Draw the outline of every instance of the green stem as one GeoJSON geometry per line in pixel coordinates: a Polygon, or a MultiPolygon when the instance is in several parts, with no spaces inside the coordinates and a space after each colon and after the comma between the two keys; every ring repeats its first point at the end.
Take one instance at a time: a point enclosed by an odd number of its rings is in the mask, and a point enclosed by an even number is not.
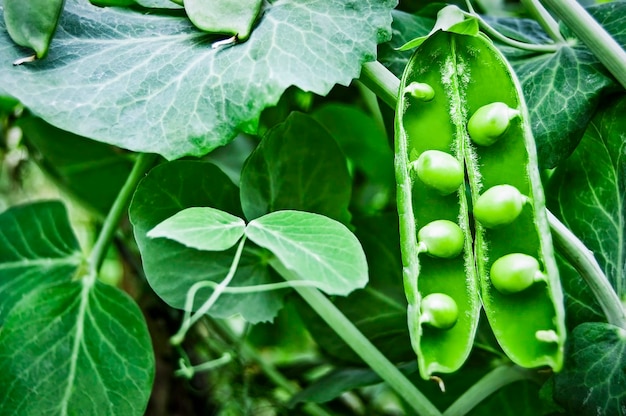
{"type": "MultiPolygon", "coordinates": [[[[314,288],[296,286],[295,289],[299,294],[312,308],[355,352],[365,362],[392,388],[420,415],[438,416],[442,413],[391,363],[354,325],[333,303],[318,290],[314,288]]],[[[294,281],[301,280],[295,273],[288,269],[277,259],[273,258],[269,263],[280,275],[288,281],[294,281]]]]}
{"type": "Polygon", "coordinates": [[[557,44],[533,44],[519,41],[506,37],[491,26],[477,13],[471,8],[471,4],[467,2],[470,12],[465,14],[466,15],[477,19],[482,30],[494,39],[502,43],[518,49],[534,52],[551,53],[556,52],[561,46],[557,44]]]}
{"type": "Polygon", "coordinates": [[[462,416],[468,413],[477,405],[486,398],[503,387],[514,382],[532,378],[532,374],[529,371],[516,366],[505,365],[496,368],[487,374],[477,382],[462,395],[444,411],[443,416],[462,416]]]}
{"type": "MultiPolygon", "coordinates": [[[[246,342],[239,339],[234,333],[230,327],[220,320],[214,319],[210,321],[217,329],[222,337],[232,346],[238,345],[238,352],[242,359],[254,362],[271,381],[276,385],[280,387],[292,396],[298,393],[301,389],[294,383],[285,377],[275,366],[270,363],[252,347],[246,342]]],[[[308,403],[303,406],[307,413],[314,416],[331,416],[321,407],[314,403],[308,403]]]]}
{"type": "Polygon", "coordinates": [[[548,211],[548,219],[552,232],[555,245],[559,250],[579,273],[594,294],[600,305],[609,323],[616,326],[626,329],[626,312],[623,307],[619,298],[590,250],[562,223],[553,214],[548,211]]]}
{"type": "Polygon", "coordinates": [[[559,24],[538,0],[522,0],[522,3],[526,9],[542,27],[547,34],[552,38],[555,43],[567,43],[560,32],[559,24]]]}
{"type": "Polygon", "coordinates": [[[362,67],[360,81],[371,90],[389,106],[393,109],[396,106],[398,91],[400,84],[400,80],[390,71],[386,68],[378,61],[365,63],[362,67]]]}
{"type": "Polygon", "coordinates": [[[246,240],[244,235],[240,241],[228,273],[224,279],[217,285],[211,295],[193,315],[191,313],[193,306],[195,296],[202,283],[193,285],[187,294],[185,306],[185,312],[182,325],[178,332],[173,336],[170,341],[172,345],[180,345],[189,329],[201,318],[206,314],[224,292],[224,290],[231,282],[236,272],[246,240]]]}
{"type": "Polygon", "coordinates": [[[606,67],[624,88],[626,88],[626,53],[609,33],[575,0],[544,0],[545,4],[583,41],[594,54],[606,67]]]}
{"type": "Polygon", "coordinates": [[[181,359],[180,364],[181,368],[175,371],[175,375],[180,377],[184,377],[188,379],[193,378],[194,374],[198,372],[209,371],[227,364],[232,361],[232,356],[226,352],[220,358],[216,359],[194,366],[188,366],[184,359],[181,359]]]}
{"type": "Polygon", "coordinates": [[[137,158],[130,174],[115,200],[105,219],[103,226],[93,247],[88,261],[89,267],[89,272],[87,278],[90,284],[95,283],[98,272],[104,260],[107,251],[113,239],[121,218],[125,213],[133,193],[138,183],[143,177],[146,172],[153,164],[158,155],[142,153],[137,158]]]}

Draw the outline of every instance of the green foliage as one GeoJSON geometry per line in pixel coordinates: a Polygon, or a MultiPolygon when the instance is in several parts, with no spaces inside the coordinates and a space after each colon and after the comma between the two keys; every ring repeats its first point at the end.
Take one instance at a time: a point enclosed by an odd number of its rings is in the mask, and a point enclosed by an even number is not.
{"type": "MultiPolygon", "coordinates": [[[[51,124],[80,135],[136,151],[158,153],[169,159],[190,155],[200,156],[231,141],[238,131],[256,132],[261,111],[277,102],[283,92],[291,85],[325,96],[336,83],[346,85],[359,74],[362,63],[375,58],[376,44],[389,39],[390,12],[394,5],[394,0],[351,2],[352,8],[343,8],[332,2],[278,2],[271,4],[248,41],[226,48],[211,49],[211,43],[220,38],[199,31],[183,16],[139,13],[129,9],[115,8],[99,9],[84,0],[67,0],[55,39],[47,59],[28,66],[14,67],[3,65],[0,70],[0,93],[16,97],[33,112],[51,124]],[[316,62],[317,70],[311,70],[311,62],[316,62]],[[85,118],[90,122],[75,123],[85,118]]],[[[23,52],[6,39],[0,45],[0,62],[11,62],[23,56],[23,52]]],[[[5,26],[0,23],[0,33],[4,34],[5,26]]]]}
{"type": "MultiPolygon", "coordinates": [[[[453,415],[624,414],[626,314],[626,156],[624,142],[626,99],[618,81],[601,63],[607,58],[596,44],[583,45],[584,29],[553,21],[537,1],[522,5],[488,0],[472,4],[482,15],[433,2],[302,0],[228,2],[164,0],[67,0],[57,23],[58,2],[4,0],[0,12],[0,207],[0,260],[0,414],[23,415],[291,414],[316,415],[453,415]],[[479,197],[503,182],[521,191],[504,223],[489,229],[479,197]],[[434,292],[451,296],[459,312],[432,326],[418,324],[434,292]],[[472,115],[503,103],[514,110],[497,125],[468,123],[472,115]],[[525,270],[490,268],[509,253],[524,254],[525,270]],[[551,358],[565,340],[564,363],[560,373],[515,365],[561,364],[551,358]],[[558,287],[549,254],[554,246],[563,291],[546,292],[545,275],[558,287]],[[424,226],[442,218],[454,225],[450,236],[424,226]],[[428,355],[440,362],[458,358],[453,364],[420,372],[428,355]],[[416,59],[398,96],[399,78],[418,44],[416,59]],[[439,168],[430,157],[417,158],[431,148],[447,157],[439,168]],[[407,140],[407,164],[393,154],[403,143],[394,134],[407,140]],[[521,130],[535,134],[539,160],[529,135],[511,145],[521,130]],[[418,272],[402,265],[419,254],[418,272]],[[565,304],[565,328],[553,313],[565,304]],[[462,332],[465,339],[439,343],[444,337],[462,332]],[[554,217],[544,210],[540,182],[554,217]],[[402,120],[394,126],[394,104],[402,120]],[[430,255],[418,240],[431,244],[430,255]]],[[[626,45],[625,2],[596,4],[586,1],[586,9],[622,47],[626,45]]]]}

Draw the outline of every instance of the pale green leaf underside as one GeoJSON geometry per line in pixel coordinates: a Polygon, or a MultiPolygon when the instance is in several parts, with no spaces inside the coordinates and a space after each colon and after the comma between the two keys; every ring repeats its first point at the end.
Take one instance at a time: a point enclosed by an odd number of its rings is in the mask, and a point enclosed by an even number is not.
{"type": "Polygon", "coordinates": [[[232,247],[244,235],[245,222],[240,218],[218,209],[207,207],[192,207],[179,212],[160,223],[146,234],[149,238],[155,238],[163,237],[176,241],[186,246],[200,250],[215,251],[221,251],[232,247]]]}
{"type": "Polygon", "coordinates": [[[247,237],[260,246],[268,249],[289,269],[296,272],[302,279],[316,283],[317,287],[328,294],[345,295],[356,289],[364,287],[368,281],[367,264],[363,250],[356,237],[343,225],[329,218],[316,214],[297,211],[277,211],[251,221],[246,229],[247,237]]]}
{"type": "Polygon", "coordinates": [[[154,359],[148,331],[140,310],[130,298],[118,289],[98,283],[90,289],[79,282],[69,282],[36,291],[23,299],[10,313],[0,334],[0,384],[3,390],[0,396],[0,415],[70,415],[95,416],[113,415],[138,416],[143,415],[150,395],[154,372],[154,359]]]}
{"type": "Polygon", "coordinates": [[[66,211],[62,203],[55,201],[47,201],[11,208],[0,215],[0,324],[15,303],[27,293],[39,287],[71,280],[82,259],[78,243],[70,227],[66,211]]]}
{"type": "Polygon", "coordinates": [[[393,0],[330,1],[276,1],[267,7],[247,41],[230,47],[212,49],[211,44],[220,38],[197,30],[185,16],[171,16],[139,13],[129,9],[94,7],[86,0],[68,0],[47,59],[14,68],[10,63],[25,55],[25,51],[15,45],[6,34],[4,22],[0,17],[0,92],[17,97],[37,115],[56,126],[80,135],[135,151],[159,153],[169,159],[190,155],[202,155],[230,141],[239,130],[255,132],[261,110],[277,102],[282,93],[291,85],[325,96],[335,84],[346,85],[359,75],[362,63],[375,59],[377,44],[390,38],[391,10],[395,5],[393,0]]]}

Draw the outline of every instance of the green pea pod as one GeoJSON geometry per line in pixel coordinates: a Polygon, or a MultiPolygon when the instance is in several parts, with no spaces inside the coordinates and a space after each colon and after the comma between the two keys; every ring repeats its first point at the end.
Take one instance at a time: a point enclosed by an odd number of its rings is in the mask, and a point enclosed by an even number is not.
{"type": "Polygon", "coordinates": [[[47,54],[49,46],[57,26],[64,4],[64,0],[4,0],[4,18],[7,30],[10,36],[14,42],[21,46],[32,48],[35,52],[37,58],[41,59],[47,54]]]}
{"type": "MultiPolygon", "coordinates": [[[[524,367],[550,366],[555,372],[562,368],[565,336],[563,297],[545,207],[545,200],[538,167],[535,142],[531,132],[530,120],[520,84],[508,62],[493,44],[483,37],[455,36],[452,41],[457,55],[459,77],[460,103],[470,117],[484,107],[499,102],[508,105],[502,111],[510,120],[509,126],[499,139],[489,146],[476,145],[470,140],[465,148],[465,157],[473,203],[477,204],[481,196],[494,187],[504,185],[515,187],[523,196],[525,201],[519,213],[519,203],[514,204],[511,222],[493,227],[475,221],[475,252],[477,269],[480,277],[481,297],[486,315],[499,344],[512,361],[524,367]],[[525,289],[515,293],[502,293],[493,286],[490,277],[494,263],[503,257],[517,253],[530,256],[538,261],[543,277],[525,289]],[[512,108],[516,116],[510,117],[512,108]]],[[[522,278],[517,269],[524,268],[527,263],[524,256],[511,256],[507,262],[510,267],[510,278],[522,278]]],[[[494,202],[494,219],[499,221],[503,213],[498,206],[499,202],[494,202]]],[[[488,215],[489,209],[481,211],[481,215],[488,215]]]]}
{"type": "Polygon", "coordinates": [[[185,0],[183,4],[188,15],[192,23],[199,29],[212,33],[228,34],[236,36],[240,40],[244,40],[248,38],[255,20],[260,10],[262,0],[185,0]]]}
{"type": "MultiPolygon", "coordinates": [[[[498,342],[512,361],[524,367],[550,366],[557,372],[562,366],[565,335],[563,301],[545,210],[544,199],[537,166],[536,152],[519,83],[508,63],[488,39],[481,34],[455,33],[441,30],[431,34],[418,48],[409,61],[403,75],[396,114],[396,176],[405,290],[409,306],[409,330],[422,377],[427,378],[434,372],[453,372],[461,366],[470,352],[477,325],[481,301],[498,342]],[[465,169],[473,207],[485,190],[500,185],[510,185],[521,191],[521,203],[504,200],[516,212],[506,213],[506,207],[489,206],[490,199],[500,200],[489,194],[479,202],[480,217],[490,228],[477,221],[471,226],[470,204],[463,184],[455,194],[443,195],[412,172],[412,168],[422,153],[432,150],[445,152],[456,158],[465,169]],[[417,233],[424,225],[439,220],[449,220],[457,223],[465,234],[465,248],[460,256],[453,258],[437,258],[421,254],[417,233]],[[539,265],[541,278],[528,285],[509,281],[507,288],[521,287],[525,289],[515,293],[497,291],[490,280],[491,267],[496,260],[513,252],[534,257],[539,265]],[[429,328],[420,324],[421,300],[432,293],[440,293],[450,296],[458,306],[458,320],[454,326],[446,330],[429,328]],[[483,125],[487,130],[479,140],[473,141],[469,134],[481,134],[483,125]],[[494,111],[500,108],[507,112],[501,117],[494,111]],[[475,113],[472,125],[468,133],[468,122],[475,113]],[[478,111],[486,105],[489,111],[478,111]],[[416,93],[433,90],[431,94],[416,93]]],[[[496,267],[499,280],[526,278],[529,261],[507,273],[502,268],[525,256],[512,256],[496,267]]]]}
{"type": "Polygon", "coordinates": [[[466,132],[463,117],[449,117],[455,109],[455,87],[450,84],[455,57],[449,45],[450,33],[437,31],[421,44],[408,63],[402,78],[396,116],[395,162],[404,283],[408,304],[408,322],[412,345],[416,353],[421,377],[428,378],[435,372],[450,373],[460,368],[470,353],[476,331],[480,309],[479,291],[470,230],[469,207],[462,174],[454,192],[448,192],[459,176],[458,170],[450,160],[456,160],[462,172],[466,132]],[[440,220],[446,220],[457,224],[464,236],[463,249],[459,255],[449,258],[433,257],[419,248],[428,245],[418,239],[419,231],[440,220]],[[422,315],[427,312],[423,301],[434,294],[450,296],[458,310],[458,318],[451,328],[439,328],[427,325],[422,315]],[[443,162],[424,164],[420,155],[434,155],[443,162]],[[451,166],[448,177],[438,166],[451,166]],[[440,151],[450,156],[438,157],[440,151]]]}

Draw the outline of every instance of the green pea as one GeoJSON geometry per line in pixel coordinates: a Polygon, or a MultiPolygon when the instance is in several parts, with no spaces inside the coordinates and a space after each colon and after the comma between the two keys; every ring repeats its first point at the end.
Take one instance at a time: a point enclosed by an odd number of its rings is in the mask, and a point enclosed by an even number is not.
{"type": "Polygon", "coordinates": [[[508,107],[505,103],[499,102],[495,102],[490,104],[480,107],[472,116],[469,120],[467,128],[470,137],[474,143],[483,146],[490,146],[500,139],[508,129],[511,120],[519,115],[519,111],[508,107]]]}
{"type": "Polygon", "coordinates": [[[435,189],[443,195],[448,195],[458,190],[460,186],[464,181],[464,172],[463,167],[459,161],[453,156],[445,152],[437,150],[427,150],[421,154],[417,160],[410,165],[416,172],[420,180],[430,187],[435,189]]]}
{"type": "Polygon", "coordinates": [[[416,82],[412,82],[404,88],[404,92],[409,94],[413,97],[420,100],[425,101],[430,101],[434,98],[435,94],[434,90],[429,84],[416,82]]]}
{"type": "MultiPolygon", "coordinates": [[[[57,26],[59,18],[63,8],[64,0],[4,0],[4,18],[7,31],[14,42],[19,45],[34,49],[37,58],[42,58],[47,54],[49,46],[57,26]]],[[[28,59],[22,59],[15,62],[28,62],[28,59]]]]}
{"type": "Polygon", "coordinates": [[[435,328],[447,330],[453,327],[456,323],[458,319],[458,308],[456,303],[452,297],[442,293],[433,293],[423,297],[421,304],[421,311],[420,322],[435,328]]]}
{"type": "Polygon", "coordinates": [[[534,282],[538,281],[545,280],[545,277],[541,271],[539,263],[534,257],[520,253],[513,253],[501,257],[493,263],[491,267],[490,278],[493,285],[498,291],[504,294],[510,294],[520,292],[531,286],[534,282]]]}
{"type": "Polygon", "coordinates": [[[436,220],[429,223],[420,229],[418,233],[418,251],[427,253],[434,257],[447,258],[453,258],[457,256],[462,252],[464,245],[464,234],[460,227],[454,222],[447,220],[436,220]]]}
{"type": "Polygon", "coordinates": [[[488,228],[493,228],[511,223],[516,220],[521,213],[524,206],[528,198],[521,194],[516,187],[509,185],[497,185],[490,188],[479,197],[474,205],[473,212],[475,219],[488,228]]]}

